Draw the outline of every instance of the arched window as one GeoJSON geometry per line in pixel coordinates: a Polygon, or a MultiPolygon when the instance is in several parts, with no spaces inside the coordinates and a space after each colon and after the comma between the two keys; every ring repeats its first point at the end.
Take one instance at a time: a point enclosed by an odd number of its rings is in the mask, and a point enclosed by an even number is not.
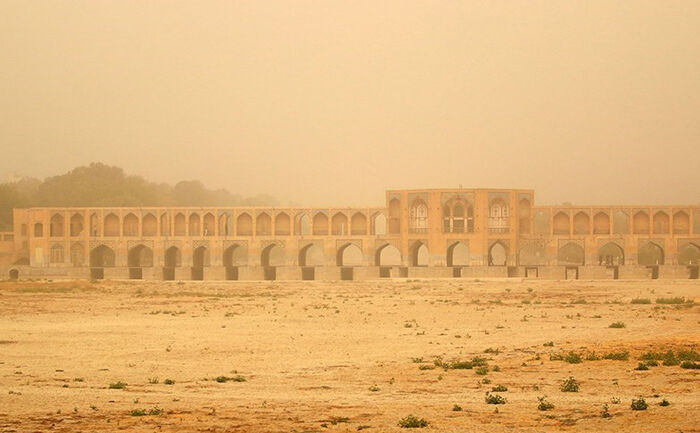
{"type": "Polygon", "coordinates": [[[328,218],[323,212],[319,212],[312,218],[313,225],[312,229],[313,231],[313,235],[328,235],[328,218]]]}
{"type": "Polygon", "coordinates": [[[346,235],[348,232],[348,222],[347,218],[344,214],[339,212],[335,214],[332,218],[331,222],[332,228],[332,235],[346,235]]]}
{"type": "Polygon", "coordinates": [[[71,217],[70,222],[70,235],[73,237],[79,236],[83,231],[83,215],[76,213],[71,217]]]}
{"type": "Polygon", "coordinates": [[[351,218],[351,235],[367,235],[367,218],[363,213],[357,212],[351,218]]]}
{"type": "Polygon", "coordinates": [[[669,215],[662,211],[658,211],[653,217],[654,231],[655,234],[670,234],[670,220],[669,215]]]}
{"type": "Polygon", "coordinates": [[[270,216],[266,213],[262,213],[257,216],[256,221],[256,235],[261,236],[272,235],[272,220],[270,216]]]}
{"type": "Polygon", "coordinates": [[[120,235],[120,230],[119,217],[113,213],[109,213],[104,219],[104,236],[111,237],[115,237],[120,235]]]}
{"type": "Polygon", "coordinates": [[[503,200],[499,199],[494,199],[489,206],[489,217],[488,224],[489,232],[494,233],[507,233],[509,230],[509,208],[503,200]]]}
{"type": "Polygon", "coordinates": [[[242,213],[237,217],[236,226],[236,234],[239,236],[248,236],[252,235],[252,217],[246,213],[242,213]]]}
{"type": "Polygon", "coordinates": [[[553,219],[553,226],[555,235],[569,235],[570,233],[569,217],[566,213],[562,212],[558,212],[553,219]]]}
{"type": "Polygon", "coordinates": [[[280,236],[286,236],[290,234],[290,229],[291,219],[287,213],[282,212],[275,216],[275,235],[280,236]]]}
{"type": "Polygon", "coordinates": [[[473,208],[470,204],[459,199],[452,199],[443,205],[443,231],[446,233],[455,232],[453,233],[473,232],[473,208]]]}
{"type": "Polygon", "coordinates": [[[296,220],[295,229],[295,234],[305,236],[311,234],[311,222],[308,214],[304,213],[297,216],[296,220]]]}
{"type": "Polygon", "coordinates": [[[50,252],[50,262],[53,263],[63,263],[64,261],[64,249],[62,245],[60,245],[56,244],[51,247],[50,252]]]}
{"type": "Polygon", "coordinates": [[[633,220],[633,234],[649,234],[650,223],[648,214],[644,211],[640,211],[634,215],[633,220]]]}
{"type": "Polygon", "coordinates": [[[185,236],[186,234],[186,218],[184,214],[180,213],[179,213],[175,215],[174,224],[174,235],[177,236],[185,236]]]}
{"type": "Polygon", "coordinates": [[[599,212],[594,217],[594,234],[610,234],[610,219],[607,213],[599,212]]]}
{"type": "Polygon", "coordinates": [[[687,213],[683,211],[679,211],[673,214],[673,230],[674,234],[689,234],[690,228],[690,224],[689,217],[687,213]]]}
{"type": "Polygon", "coordinates": [[[386,235],[387,223],[386,216],[382,213],[378,213],[373,216],[372,224],[373,234],[382,236],[386,235]]]}
{"type": "Polygon", "coordinates": [[[203,232],[204,236],[214,236],[216,232],[216,224],[214,215],[212,213],[208,213],[204,215],[203,222],[203,232]]]}
{"type": "Polygon", "coordinates": [[[143,236],[148,236],[152,237],[157,235],[157,220],[155,215],[149,213],[143,217],[142,226],[143,236]]]}
{"type": "Polygon", "coordinates": [[[198,214],[196,213],[191,213],[189,219],[189,236],[200,236],[201,234],[200,218],[198,214]]]}
{"type": "Polygon", "coordinates": [[[410,208],[409,213],[409,230],[413,233],[423,233],[427,232],[428,228],[428,208],[426,203],[422,200],[419,199],[414,201],[410,208]]]}
{"type": "Polygon", "coordinates": [[[135,237],[139,235],[139,222],[138,217],[132,213],[128,213],[124,218],[123,223],[123,235],[128,236],[135,237]]]}
{"type": "Polygon", "coordinates": [[[160,221],[161,225],[160,229],[161,233],[161,236],[169,236],[170,234],[170,219],[168,214],[167,213],[163,213],[160,217],[160,221]]]}
{"type": "Polygon", "coordinates": [[[574,217],[574,234],[589,234],[590,230],[589,218],[587,214],[583,212],[578,212],[574,217]]]}
{"type": "Polygon", "coordinates": [[[52,216],[50,223],[50,237],[63,237],[63,230],[64,220],[63,216],[59,214],[56,214],[52,216]]]}

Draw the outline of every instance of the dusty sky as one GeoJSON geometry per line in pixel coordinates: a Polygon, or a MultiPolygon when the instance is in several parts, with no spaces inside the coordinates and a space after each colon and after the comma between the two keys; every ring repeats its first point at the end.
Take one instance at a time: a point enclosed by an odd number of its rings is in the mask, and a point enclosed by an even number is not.
{"type": "Polygon", "coordinates": [[[496,187],[535,188],[538,204],[700,203],[700,1],[405,1],[83,1],[1,1],[0,9],[0,177],[15,173],[44,177],[98,160],[157,181],[196,179],[243,194],[270,193],[287,202],[315,205],[382,204],[384,189],[410,187],[496,187]]]}

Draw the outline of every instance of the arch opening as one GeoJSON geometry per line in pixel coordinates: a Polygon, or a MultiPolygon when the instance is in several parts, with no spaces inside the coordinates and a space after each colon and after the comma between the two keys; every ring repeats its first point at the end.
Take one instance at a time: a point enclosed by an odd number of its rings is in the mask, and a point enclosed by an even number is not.
{"type": "Polygon", "coordinates": [[[456,242],[448,247],[447,252],[447,267],[460,267],[469,266],[469,247],[463,242],[456,242]]]}
{"type": "Polygon", "coordinates": [[[59,214],[54,214],[50,221],[50,237],[62,237],[64,234],[64,220],[63,216],[59,214]]]}
{"type": "Polygon", "coordinates": [[[349,243],[343,246],[339,249],[337,253],[336,262],[337,266],[344,267],[355,267],[362,266],[364,261],[364,257],[361,249],[357,245],[349,243]]]}
{"type": "Polygon", "coordinates": [[[84,220],[83,215],[75,213],[70,220],[70,234],[72,237],[76,237],[82,234],[84,226],[84,220]]]}
{"type": "Polygon", "coordinates": [[[638,253],[638,264],[641,265],[651,266],[662,265],[664,264],[664,253],[663,248],[655,243],[651,242],[647,242],[639,248],[638,253]]]}
{"type": "Polygon", "coordinates": [[[620,246],[613,242],[609,242],[600,248],[598,252],[599,260],[599,265],[614,266],[620,266],[624,265],[625,257],[624,250],[620,246]]]}
{"type": "Polygon", "coordinates": [[[142,236],[153,237],[157,235],[157,219],[155,215],[149,213],[143,217],[142,224],[142,236]]]}
{"type": "Polygon", "coordinates": [[[252,217],[246,213],[242,213],[237,217],[236,224],[236,234],[239,236],[248,236],[252,235],[252,217]]]}
{"type": "Polygon", "coordinates": [[[569,242],[560,248],[558,252],[557,259],[559,265],[577,266],[581,266],[585,264],[585,253],[583,247],[577,243],[569,242]]]}
{"type": "Polygon", "coordinates": [[[680,249],[678,256],[678,262],[680,265],[691,266],[695,265],[696,266],[700,264],[700,247],[692,243],[688,243],[680,249]]]}
{"type": "Polygon", "coordinates": [[[133,213],[129,213],[124,217],[123,222],[123,236],[135,237],[139,235],[139,221],[137,216],[133,213]]]}
{"type": "Polygon", "coordinates": [[[275,218],[275,235],[280,236],[289,236],[290,232],[291,219],[287,213],[282,212],[278,214],[275,218]]]}
{"type": "Polygon", "coordinates": [[[507,262],[507,253],[505,245],[504,245],[500,241],[496,242],[490,247],[488,255],[488,262],[489,266],[505,266],[507,262]]]}
{"type": "Polygon", "coordinates": [[[420,241],[414,243],[411,249],[410,260],[411,258],[411,266],[416,267],[424,267],[428,266],[429,262],[429,252],[427,247],[425,243],[420,241]]]}

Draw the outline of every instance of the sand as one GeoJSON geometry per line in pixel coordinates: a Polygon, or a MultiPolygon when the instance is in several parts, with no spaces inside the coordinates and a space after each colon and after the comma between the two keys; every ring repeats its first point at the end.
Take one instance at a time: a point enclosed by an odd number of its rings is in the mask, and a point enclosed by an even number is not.
{"type": "Polygon", "coordinates": [[[643,352],[700,348],[700,284],[696,281],[634,281],[416,280],[352,282],[0,282],[0,432],[148,431],[267,432],[383,432],[416,431],[463,432],[622,431],[651,432],[700,431],[700,370],[661,365],[645,371],[634,370],[643,352]],[[585,360],[577,365],[549,358],[570,351],[599,354],[628,351],[629,360],[585,360]],[[484,357],[490,370],[481,376],[476,369],[446,369],[434,364],[484,357]],[[486,404],[484,395],[498,384],[507,387],[504,405],[486,404]],[[398,427],[399,420],[410,414],[426,420],[429,426],[412,431],[398,427]],[[662,297],[698,298],[695,305],[660,305],[654,301],[662,297]],[[570,376],[580,383],[580,392],[562,392],[559,385],[570,376]],[[646,411],[632,411],[630,401],[641,396],[649,404],[646,411]],[[544,396],[555,408],[538,411],[538,397],[544,396]],[[630,304],[632,298],[649,298],[651,304],[630,304]],[[216,382],[221,375],[245,381],[216,382]],[[609,328],[611,322],[624,322],[625,328],[609,328]],[[126,383],[125,389],[109,389],[118,382],[126,383]],[[611,417],[600,416],[606,403],[611,417]],[[671,406],[658,406],[665,397],[671,406]]]}

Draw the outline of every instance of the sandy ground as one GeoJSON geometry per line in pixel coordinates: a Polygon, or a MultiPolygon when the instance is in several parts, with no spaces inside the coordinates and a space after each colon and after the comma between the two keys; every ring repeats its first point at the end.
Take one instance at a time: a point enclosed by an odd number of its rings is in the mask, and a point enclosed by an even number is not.
{"type": "Polygon", "coordinates": [[[642,352],[700,348],[700,284],[696,281],[505,281],[415,280],[411,281],[222,283],[210,282],[0,282],[0,432],[146,431],[267,432],[398,432],[398,421],[411,413],[429,422],[421,431],[458,432],[624,431],[649,432],[700,432],[700,371],[671,366],[652,367],[647,371],[635,371],[642,352]],[[571,364],[549,356],[572,350],[585,354],[629,351],[629,360],[594,360],[571,364]],[[487,358],[489,372],[480,376],[475,369],[443,369],[433,361],[469,360],[476,356],[487,358]],[[498,384],[506,386],[506,405],[486,404],[485,393],[498,384]],[[697,299],[696,305],[658,305],[655,298],[675,296],[697,299]],[[571,375],[581,384],[579,393],[560,392],[560,383],[571,375]],[[630,402],[642,395],[650,407],[645,411],[631,411],[630,402]],[[539,412],[538,397],[545,395],[555,408],[539,412]],[[246,381],[216,382],[218,376],[241,377],[246,381]],[[632,298],[649,298],[652,304],[630,304],[632,298]],[[125,389],[109,389],[110,383],[126,382],[125,389]],[[617,320],[626,323],[625,329],[608,328],[617,320]],[[133,416],[132,410],[145,409],[146,416],[133,416]],[[611,418],[600,416],[606,402],[611,418]],[[657,404],[665,398],[672,404],[664,408],[657,404]]]}

